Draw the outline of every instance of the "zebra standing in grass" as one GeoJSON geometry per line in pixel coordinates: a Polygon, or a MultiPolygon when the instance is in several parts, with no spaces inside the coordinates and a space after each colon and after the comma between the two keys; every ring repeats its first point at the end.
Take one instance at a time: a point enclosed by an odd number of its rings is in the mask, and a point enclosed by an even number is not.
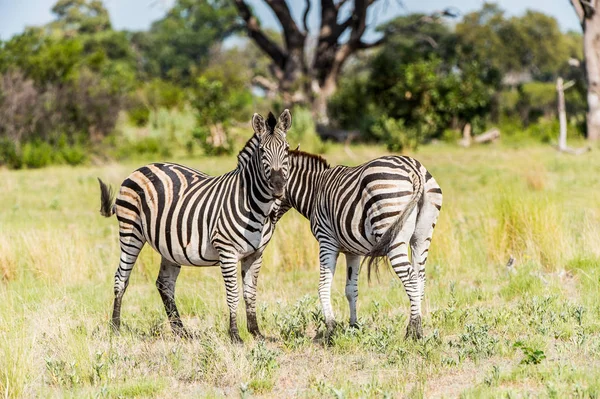
{"type": "Polygon", "coordinates": [[[159,274],[156,284],[173,331],[178,335],[187,335],[175,303],[175,284],[182,265],[199,266],[220,266],[225,283],[230,317],[229,333],[233,342],[241,342],[236,321],[238,301],[237,262],[241,260],[244,299],[246,303],[248,329],[254,336],[261,336],[257,323],[255,303],[257,278],[262,262],[262,253],[274,230],[275,222],[269,215],[273,212],[275,200],[283,195],[289,168],[286,134],[291,125],[291,113],[286,109],[277,120],[269,113],[268,125],[260,115],[254,114],[252,124],[255,133],[238,155],[238,165],[236,169],[221,176],[213,177],[187,167],[170,163],[153,163],[140,168],[124,180],[114,203],[110,189],[101,181],[101,215],[108,217],[116,213],[119,224],[121,255],[115,278],[112,323],[114,330],[119,331],[121,302],[128,284],[131,271],[143,246],[147,241],[162,257],[159,274]]]}
{"type": "Polygon", "coordinates": [[[345,292],[350,308],[350,325],[357,326],[356,303],[358,295],[358,275],[361,264],[360,256],[371,257],[369,264],[369,276],[379,257],[388,256],[394,271],[402,282],[410,300],[410,319],[407,329],[407,337],[422,338],[421,302],[424,295],[425,275],[425,266],[433,232],[442,204],[442,191],[433,177],[417,160],[404,156],[383,156],[356,167],[339,166],[332,168],[321,157],[298,151],[290,151],[290,174],[282,205],[277,209],[277,220],[292,206],[310,221],[312,231],[319,243],[320,272],[319,295],[329,336],[336,325],[330,300],[331,286],[339,252],[346,254],[347,276],[345,292]],[[411,245],[411,260],[408,255],[408,245],[411,245]]]}

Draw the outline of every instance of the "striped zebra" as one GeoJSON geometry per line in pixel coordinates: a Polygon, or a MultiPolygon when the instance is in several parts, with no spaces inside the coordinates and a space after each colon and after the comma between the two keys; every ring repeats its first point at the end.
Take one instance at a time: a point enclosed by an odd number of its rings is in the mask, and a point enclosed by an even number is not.
{"type": "Polygon", "coordinates": [[[241,342],[236,321],[238,301],[237,262],[241,261],[244,300],[246,304],[248,331],[258,337],[262,336],[257,324],[255,303],[257,278],[262,262],[262,253],[274,230],[274,220],[270,217],[277,198],[282,198],[289,171],[286,134],[291,125],[291,113],[286,109],[277,120],[270,113],[267,122],[259,115],[254,113],[252,124],[255,133],[238,155],[238,168],[221,176],[213,177],[193,169],[173,163],[154,163],[139,168],[125,179],[113,204],[113,194],[107,185],[100,181],[101,195],[101,215],[108,217],[117,214],[121,250],[120,261],[115,276],[112,324],[114,330],[119,332],[121,303],[132,269],[143,246],[146,242],[162,256],[159,273],[156,283],[172,329],[176,335],[187,336],[175,303],[175,285],[182,265],[197,266],[220,266],[225,283],[230,317],[229,335],[234,342],[241,342]]]}
{"type": "Polygon", "coordinates": [[[347,275],[345,293],[350,307],[350,326],[357,326],[356,305],[358,294],[358,276],[361,265],[360,256],[369,257],[369,277],[379,258],[387,256],[394,271],[403,284],[410,301],[410,319],[406,333],[407,337],[422,338],[421,302],[424,295],[425,277],[425,266],[433,232],[442,204],[442,191],[433,177],[417,160],[404,156],[383,156],[356,167],[338,166],[331,168],[322,157],[295,150],[290,152],[290,173],[281,207],[277,211],[277,220],[292,206],[310,221],[312,232],[319,243],[320,272],[319,293],[329,337],[336,325],[330,299],[332,280],[340,251],[346,255],[347,275]],[[411,259],[408,254],[409,244],[411,248],[411,259]]]}

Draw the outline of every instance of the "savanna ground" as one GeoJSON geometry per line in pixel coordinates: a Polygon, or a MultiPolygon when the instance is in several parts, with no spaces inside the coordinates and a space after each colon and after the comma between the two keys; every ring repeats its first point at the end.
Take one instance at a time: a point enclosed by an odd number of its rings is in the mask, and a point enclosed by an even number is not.
{"type": "MultiPolygon", "coordinates": [[[[306,220],[291,210],[279,224],[259,278],[258,320],[269,341],[257,343],[246,331],[243,301],[239,319],[244,346],[231,345],[227,333],[228,320],[224,286],[218,268],[184,268],[178,280],[177,299],[184,321],[197,338],[185,341],[172,336],[155,283],[160,257],[147,247],[140,256],[124,299],[122,336],[113,336],[109,329],[113,280],[119,256],[117,220],[100,217],[97,175],[116,186],[134,169],[149,160],[90,167],[54,167],[41,170],[0,171],[0,394],[9,397],[208,397],[220,396],[309,397],[487,397],[491,396],[600,397],[600,158],[595,150],[578,158],[558,153],[547,146],[516,148],[501,145],[466,149],[440,144],[422,148],[414,155],[426,165],[444,189],[444,204],[434,236],[427,269],[428,278],[424,308],[425,339],[416,343],[404,339],[409,304],[398,278],[386,269],[369,284],[363,272],[359,284],[359,330],[348,329],[348,310],[344,292],[345,269],[340,261],[333,291],[333,305],[341,325],[329,348],[320,337],[323,327],[317,296],[318,274],[317,246],[306,220]],[[506,266],[510,254],[517,260],[510,271],[506,266]]],[[[351,147],[349,151],[334,145],[325,157],[333,164],[356,164],[384,153],[379,147],[351,147]]],[[[215,175],[226,172],[236,165],[234,158],[173,159],[215,175]]]]}

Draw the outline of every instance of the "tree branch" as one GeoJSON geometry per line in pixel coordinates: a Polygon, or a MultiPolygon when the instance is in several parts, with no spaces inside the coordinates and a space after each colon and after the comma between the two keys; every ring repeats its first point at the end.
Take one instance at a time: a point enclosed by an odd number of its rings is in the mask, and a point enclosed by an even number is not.
{"type": "Polygon", "coordinates": [[[308,35],[309,30],[308,25],[308,17],[311,7],[311,0],[306,0],[306,7],[303,16],[303,27],[306,35],[308,35]]]}
{"type": "Polygon", "coordinates": [[[289,8],[284,0],[265,0],[265,1],[273,11],[278,19],[283,30],[285,40],[288,51],[303,45],[305,36],[299,29],[291,14],[289,8]]]}
{"type": "Polygon", "coordinates": [[[282,70],[285,64],[286,56],[283,50],[275,43],[268,38],[260,28],[257,18],[252,13],[250,9],[244,0],[235,0],[235,4],[240,14],[245,22],[248,34],[256,43],[274,62],[282,70]]]}
{"type": "Polygon", "coordinates": [[[582,6],[579,0],[570,0],[571,3],[573,7],[574,8],[580,23],[582,26],[585,18],[585,14],[582,6]]]}
{"type": "Polygon", "coordinates": [[[340,0],[335,6],[338,11],[340,10],[347,1],[348,0],[340,0]]]}

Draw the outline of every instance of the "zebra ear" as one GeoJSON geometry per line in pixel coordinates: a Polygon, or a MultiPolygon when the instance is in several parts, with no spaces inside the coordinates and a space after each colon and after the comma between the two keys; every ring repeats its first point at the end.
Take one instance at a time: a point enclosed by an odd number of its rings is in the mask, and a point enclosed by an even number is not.
{"type": "Polygon", "coordinates": [[[252,126],[255,133],[260,137],[264,135],[266,131],[266,127],[264,118],[260,115],[258,113],[254,113],[253,117],[252,118],[252,126]]]}
{"type": "Polygon", "coordinates": [[[286,132],[290,129],[292,121],[291,112],[287,109],[286,108],[280,116],[278,122],[280,129],[286,132]]]}

